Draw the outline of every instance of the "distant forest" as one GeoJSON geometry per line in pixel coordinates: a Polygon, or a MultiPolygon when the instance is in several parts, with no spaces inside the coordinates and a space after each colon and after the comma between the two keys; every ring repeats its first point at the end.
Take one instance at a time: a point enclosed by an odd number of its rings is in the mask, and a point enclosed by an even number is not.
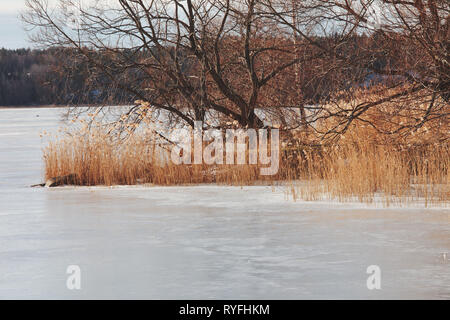
{"type": "MultiPolygon", "coordinates": [[[[115,70],[114,66],[117,62],[111,54],[100,50],[88,50],[90,54],[82,53],[72,48],[51,48],[43,50],[19,49],[14,50],[0,49],[0,106],[64,105],[91,104],[131,104],[141,95],[132,93],[144,89],[148,86],[145,75],[141,68],[128,68],[128,70],[115,70]],[[134,89],[120,87],[124,83],[128,83],[131,78],[135,83],[134,89]],[[105,71],[105,65],[110,73],[115,75],[117,79],[111,80],[105,71]],[[97,65],[101,60],[101,67],[97,65]]],[[[331,91],[341,90],[354,85],[358,86],[381,80],[373,71],[373,65],[379,67],[388,63],[385,55],[371,56],[371,69],[366,65],[356,63],[354,67],[346,69],[344,73],[333,69],[321,70],[319,78],[316,74],[319,66],[312,64],[305,64],[301,66],[303,99],[311,104],[328,96],[331,91]]],[[[345,46],[341,46],[340,53],[349,57],[354,56],[360,46],[367,46],[368,41],[370,47],[376,46],[376,37],[357,36],[345,46]]],[[[179,59],[184,61],[181,66],[181,71],[186,74],[195,74],[195,68],[189,60],[186,53],[179,53],[179,59]]],[[[292,92],[292,79],[286,76],[287,81],[278,85],[292,92]]],[[[135,56],[132,50],[123,49],[121,56],[135,56]]],[[[323,46],[331,45],[333,38],[320,39],[323,46]]],[[[141,51],[139,60],[148,58],[149,54],[141,51]]],[[[172,86],[166,79],[159,79],[167,88],[172,86]]],[[[240,79],[227,79],[232,82],[240,79]]],[[[380,48],[372,48],[378,52],[380,48]]]]}
{"type": "Polygon", "coordinates": [[[92,76],[94,71],[85,60],[79,59],[71,49],[52,49],[42,50],[20,49],[14,50],[0,49],[0,106],[23,106],[61,104],[94,104],[107,101],[119,103],[128,99],[128,104],[132,97],[121,95],[121,89],[112,90],[108,83],[96,76],[95,82],[92,76]]]}
{"type": "MultiPolygon", "coordinates": [[[[151,99],[163,99],[164,105],[176,104],[196,92],[201,92],[207,87],[197,85],[199,68],[187,49],[176,49],[170,46],[165,48],[166,53],[158,55],[155,48],[137,50],[131,49],[107,49],[69,48],[59,47],[42,50],[20,49],[14,50],[0,49],[0,106],[66,105],[99,104],[129,105],[146,95],[151,99]],[[169,61],[174,57],[178,64],[179,72],[194,82],[188,83],[184,98],[179,97],[181,82],[168,77],[163,67],[156,67],[152,59],[157,56],[160,61],[169,61]]],[[[344,60],[344,67],[338,68],[334,60],[324,56],[306,42],[294,51],[290,49],[291,44],[288,40],[275,38],[265,39],[254,39],[255,45],[263,45],[264,41],[286,48],[283,52],[269,55],[263,65],[260,73],[264,74],[264,68],[272,68],[286,59],[284,55],[288,56],[294,53],[299,56],[318,55],[312,61],[293,66],[283,71],[278,79],[271,82],[273,87],[265,90],[259,94],[258,103],[267,107],[297,105],[293,102],[299,93],[303,104],[314,104],[329,101],[330,97],[353,88],[368,87],[376,84],[394,81],[400,82],[410,79],[396,73],[392,73],[392,69],[414,70],[415,61],[409,62],[405,55],[399,54],[397,37],[387,38],[383,33],[370,35],[350,35],[344,43],[335,48],[338,37],[315,38],[315,43],[323,49],[330,50],[334,56],[344,60]]],[[[249,81],[237,63],[227,63],[237,70],[223,75],[225,83],[250,92],[249,81]]],[[[224,61],[232,60],[240,49],[232,47],[239,39],[231,37],[221,40],[228,45],[220,50],[224,61]]],[[[205,78],[204,86],[211,84],[215,90],[211,79],[205,78]]],[[[407,74],[412,71],[408,71],[399,74],[407,74]]]]}

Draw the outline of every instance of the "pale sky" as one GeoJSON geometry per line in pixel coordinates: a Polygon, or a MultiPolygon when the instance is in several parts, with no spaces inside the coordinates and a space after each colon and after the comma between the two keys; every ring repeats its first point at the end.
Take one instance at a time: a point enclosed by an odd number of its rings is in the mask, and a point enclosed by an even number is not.
{"type": "MultiPolygon", "coordinates": [[[[27,33],[25,32],[23,24],[19,17],[20,13],[25,9],[25,0],[0,0],[0,48],[12,49],[33,47],[33,44],[28,41],[27,33]]],[[[97,1],[89,0],[79,0],[84,4],[97,1]]],[[[50,5],[55,5],[56,0],[47,0],[50,5]]]]}
{"type": "Polygon", "coordinates": [[[29,47],[33,46],[27,41],[27,36],[23,28],[22,23],[19,18],[20,11],[24,9],[24,0],[0,0],[0,48],[16,49],[17,48],[29,47]]]}

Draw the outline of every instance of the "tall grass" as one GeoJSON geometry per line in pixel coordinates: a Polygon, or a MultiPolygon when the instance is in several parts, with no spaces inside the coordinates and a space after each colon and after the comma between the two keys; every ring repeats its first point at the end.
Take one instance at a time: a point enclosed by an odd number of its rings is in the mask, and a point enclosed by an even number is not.
{"type": "Polygon", "coordinates": [[[85,126],[52,138],[44,149],[45,175],[46,179],[75,173],[76,177],[74,184],[91,186],[96,185],[123,185],[146,184],[169,185],[209,183],[219,183],[233,185],[248,185],[264,179],[259,176],[259,165],[218,165],[214,166],[205,164],[177,165],[169,161],[171,146],[163,143],[153,131],[147,130],[130,134],[123,139],[100,124],[85,126]]]}
{"type": "Polygon", "coordinates": [[[114,136],[99,127],[91,128],[87,131],[75,133],[51,141],[44,150],[45,174],[47,178],[75,173],[77,177],[75,184],[82,185],[130,185],[144,183],[162,185],[213,183],[233,185],[248,185],[258,183],[276,183],[287,181],[293,199],[315,200],[320,199],[336,199],[340,201],[358,200],[364,202],[374,202],[379,195],[385,204],[423,199],[429,204],[446,203],[450,197],[448,169],[450,165],[450,154],[448,145],[438,145],[434,144],[405,147],[392,144],[376,144],[364,140],[343,142],[334,145],[289,147],[282,150],[279,173],[273,176],[260,176],[258,165],[176,165],[166,160],[170,153],[149,137],[149,133],[133,134],[123,140],[116,140],[114,136]]]}
{"type": "Polygon", "coordinates": [[[168,185],[211,183],[234,185],[247,185],[265,183],[275,184],[281,183],[287,185],[291,198],[308,200],[331,199],[342,201],[357,201],[370,203],[380,200],[385,204],[423,201],[427,204],[448,206],[450,198],[449,177],[448,172],[450,165],[450,149],[445,134],[445,127],[436,132],[427,129],[426,124],[414,135],[407,137],[386,137],[363,125],[353,125],[340,139],[331,144],[323,143],[311,137],[303,131],[282,136],[280,167],[278,173],[273,176],[259,176],[259,165],[176,165],[169,161],[170,153],[169,145],[163,143],[156,133],[149,129],[133,132],[122,138],[109,128],[94,122],[90,125],[83,121],[82,126],[51,139],[44,150],[45,178],[76,174],[75,185],[124,185],[145,184],[168,185]]]}
{"type": "Polygon", "coordinates": [[[427,145],[423,146],[411,146],[408,150],[394,145],[383,145],[367,143],[346,143],[322,148],[320,153],[313,150],[302,150],[306,155],[305,159],[300,160],[301,172],[296,174],[301,182],[291,183],[290,191],[294,199],[300,198],[308,200],[335,199],[342,201],[356,200],[362,202],[373,202],[380,198],[384,204],[409,202],[421,199],[427,204],[444,204],[449,201],[450,195],[448,170],[450,163],[450,154],[448,146],[427,145]]]}

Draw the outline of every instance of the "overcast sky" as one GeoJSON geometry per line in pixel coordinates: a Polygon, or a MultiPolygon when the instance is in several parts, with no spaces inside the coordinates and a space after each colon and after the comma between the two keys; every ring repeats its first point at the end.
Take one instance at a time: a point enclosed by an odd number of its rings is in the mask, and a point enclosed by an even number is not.
{"type": "Polygon", "coordinates": [[[4,48],[13,49],[18,48],[29,47],[33,46],[27,41],[27,36],[24,30],[21,22],[19,18],[20,11],[24,9],[24,0],[0,0],[0,48],[4,48]]]}

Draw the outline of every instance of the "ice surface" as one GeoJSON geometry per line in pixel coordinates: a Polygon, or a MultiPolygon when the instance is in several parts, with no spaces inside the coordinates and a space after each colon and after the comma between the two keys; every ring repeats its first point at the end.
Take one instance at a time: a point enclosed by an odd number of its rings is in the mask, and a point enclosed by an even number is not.
{"type": "Polygon", "coordinates": [[[409,208],[374,209],[361,204],[342,204],[327,202],[294,202],[286,198],[283,187],[234,187],[212,186],[172,187],[68,187],[49,189],[28,187],[42,180],[42,143],[38,132],[55,130],[59,125],[61,109],[14,109],[0,111],[0,298],[59,298],[66,299],[91,298],[208,299],[310,299],[355,298],[382,299],[450,298],[450,209],[440,208],[425,209],[409,208]],[[366,286],[366,267],[377,264],[382,270],[381,290],[368,290],[366,286]],[[81,290],[67,290],[67,265],[78,265],[81,269],[81,290]]]}

